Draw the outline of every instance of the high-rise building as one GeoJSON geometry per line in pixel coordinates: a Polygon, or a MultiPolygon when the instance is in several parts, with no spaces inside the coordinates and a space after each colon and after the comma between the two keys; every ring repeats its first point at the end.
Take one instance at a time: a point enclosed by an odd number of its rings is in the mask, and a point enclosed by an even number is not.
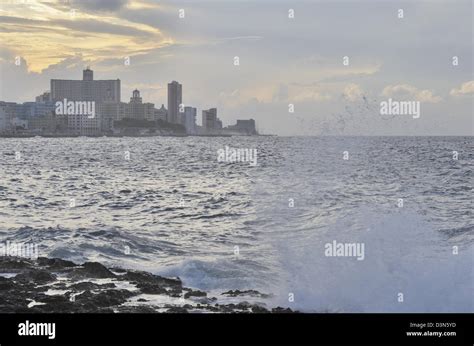
{"type": "Polygon", "coordinates": [[[19,108],[20,105],[14,102],[6,102],[0,101],[0,131],[5,132],[12,131],[13,128],[12,125],[13,120],[17,117],[17,112],[19,108]]]}
{"type": "Polygon", "coordinates": [[[180,123],[179,109],[182,102],[182,85],[176,81],[172,81],[172,82],[168,84],[168,122],[173,123],[180,123]]]}
{"type": "Polygon", "coordinates": [[[193,107],[185,107],[183,115],[183,119],[182,122],[185,127],[187,135],[188,134],[195,134],[196,132],[196,121],[197,109],[193,107]]]}
{"type": "Polygon", "coordinates": [[[103,102],[98,104],[97,111],[99,115],[101,122],[101,131],[108,132],[113,131],[113,126],[115,121],[119,121],[129,116],[129,104],[122,102],[103,102]]]}
{"type": "Polygon", "coordinates": [[[38,103],[46,103],[51,101],[51,93],[48,91],[47,91],[43,93],[43,94],[36,97],[35,100],[38,103]]]}
{"type": "Polygon", "coordinates": [[[237,120],[236,124],[227,127],[224,129],[230,132],[238,134],[253,135],[257,135],[258,133],[256,129],[255,119],[250,119],[246,120],[237,120]]]}
{"type": "Polygon", "coordinates": [[[5,107],[0,104],[0,133],[4,132],[7,130],[8,120],[6,111],[5,107]]]}
{"type": "Polygon", "coordinates": [[[63,133],[67,131],[68,119],[63,117],[56,116],[53,111],[52,113],[42,115],[38,115],[28,118],[28,130],[34,133],[42,134],[46,134],[63,133]]]}
{"type": "MultiPolygon", "coordinates": [[[[93,72],[88,66],[83,72],[83,80],[67,80],[51,79],[51,102],[63,101],[65,98],[68,101],[95,101],[95,109],[99,109],[101,103],[119,103],[121,95],[121,87],[120,80],[93,80],[93,72]]],[[[100,133],[102,120],[100,118],[100,112],[96,116],[91,118],[86,115],[80,114],[68,114],[68,131],[73,134],[88,135],[94,135],[100,133]]]]}
{"type": "Polygon", "coordinates": [[[129,118],[136,119],[141,119],[145,120],[154,121],[154,103],[142,103],[142,97],[140,97],[140,93],[136,88],[131,95],[129,106],[129,118]]]}
{"type": "Polygon", "coordinates": [[[87,70],[83,70],[83,80],[86,81],[92,81],[93,79],[93,71],[89,69],[91,68],[89,66],[85,69],[87,70]]]}
{"type": "Polygon", "coordinates": [[[155,109],[154,112],[154,118],[155,122],[157,120],[167,121],[168,117],[167,118],[168,112],[166,108],[165,107],[163,103],[160,109],[155,109]]]}
{"type": "Polygon", "coordinates": [[[115,121],[119,121],[125,119],[146,120],[151,121],[155,121],[155,114],[156,110],[153,103],[143,103],[139,90],[135,89],[132,93],[132,96],[129,103],[121,102],[103,102],[98,105],[98,113],[101,119],[101,126],[102,130],[107,132],[113,130],[113,125],[115,121]]]}
{"type": "Polygon", "coordinates": [[[217,116],[217,109],[215,108],[210,108],[212,109],[202,111],[202,124],[203,130],[209,133],[215,132],[219,132],[222,128],[222,123],[218,117],[217,116]]]}
{"type": "Polygon", "coordinates": [[[93,80],[93,71],[88,68],[83,71],[83,80],[69,80],[51,79],[51,98],[52,102],[61,101],[66,98],[69,101],[76,101],[115,102],[120,102],[121,86],[120,79],[114,80],[93,80]]]}
{"type": "Polygon", "coordinates": [[[142,97],[140,97],[140,94],[139,90],[135,89],[132,93],[132,97],[130,99],[130,103],[142,104],[142,97]]]}

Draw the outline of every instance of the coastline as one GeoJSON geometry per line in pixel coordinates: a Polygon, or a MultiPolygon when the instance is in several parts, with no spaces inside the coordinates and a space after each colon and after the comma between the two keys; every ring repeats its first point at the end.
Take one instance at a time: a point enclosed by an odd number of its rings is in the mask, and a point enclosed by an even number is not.
{"type": "Polygon", "coordinates": [[[248,303],[248,299],[267,299],[269,295],[253,290],[240,291],[232,290],[219,293],[223,297],[240,298],[240,302],[231,302],[219,305],[217,296],[210,296],[206,292],[183,286],[181,278],[168,278],[152,274],[148,272],[114,267],[108,268],[97,262],[86,262],[80,265],[70,261],[57,258],[40,257],[35,259],[7,256],[0,256],[0,312],[5,313],[293,313],[292,309],[279,307],[267,308],[263,302],[248,303]]]}
{"type": "Polygon", "coordinates": [[[0,138],[57,138],[78,138],[83,137],[98,138],[105,137],[118,138],[129,137],[133,138],[150,137],[259,137],[278,136],[276,135],[267,134],[249,135],[223,134],[206,134],[200,135],[178,134],[161,134],[139,135],[129,135],[131,134],[117,135],[106,134],[96,135],[69,135],[65,134],[57,135],[44,135],[32,134],[22,135],[4,134],[0,134],[0,138]]]}

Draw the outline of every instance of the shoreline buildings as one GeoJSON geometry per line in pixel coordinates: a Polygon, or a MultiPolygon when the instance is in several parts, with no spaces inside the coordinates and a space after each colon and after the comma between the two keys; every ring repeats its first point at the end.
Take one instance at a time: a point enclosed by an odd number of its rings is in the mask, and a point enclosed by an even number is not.
{"type": "Polygon", "coordinates": [[[152,134],[171,135],[175,134],[184,135],[257,135],[254,120],[237,120],[237,124],[223,128],[222,122],[217,116],[217,108],[202,110],[202,126],[196,125],[197,108],[183,105],[182,84],[176,81],[168,83],[168,109],[162,104],[160,108],[155,108],[154,103],[144,102],[138,89],[133,90],[129,103],[121,102],[121,79],[109,80],[95,80],[93,71],[88,67],[83,71],[82,80],[50,79],[50,90],[36,97],[35,102],[26,102],[22,104],[0,101],[0,134],[7,135],[63,135],[84,136],[113,135],[143,135],[152,134]],[[94,110],[93,114],[85,114],[76,110],[91,103],[94,110]],[[77,107],[68,107],[71,102],[77,107]],[[62,107],[56,107],[58,103],[62,103],[62,107]],[[68,112],[57,111],[60,109],[68,112]]]}
{"type": "Polygon", "coordinates": [[[187,106],[187,107],[184,108],[184,112],[182,115],[181,123],[184,125],[187,134],[197,134],[197,127],[196,122],[197,108],[187,106]]]}
{"type": "Polygon", "coordinates": [[[174,124],[179,123],[180,119],[180,107],[182,107],[182,85],[176,81],[172,81],[172,82],[168,84],[168,116],[167,118],[168,122],[174,124]]]}
{"type": "MultiPolygon", "coordinates": [[[[93,72],[88,66],[83,72],[83,80],[68,80],[52,79],[50,83],[51,85],[51,101],[54,103],[65,100],[76,102],[85,102],[83,101],[95,102],[95,106],[105,103],[120,103],[121,91],[121,84],[120,79],[114,80],[93,80],[93,72]]],[[[83,114],[67,114],[67,129],[70,134],[87,135],[99,135],[102,131],[102,119],[99,115],[93,117],[83,114]]]]}
{"type": "Polygon", "coordinates": [[[222,122],[217,116],[217,110],[216,108],[212,108],[207,110],[202,110],[202,127],[205,132],[209,134],[214,134],[219,133],[222,129],[222,122]]]}

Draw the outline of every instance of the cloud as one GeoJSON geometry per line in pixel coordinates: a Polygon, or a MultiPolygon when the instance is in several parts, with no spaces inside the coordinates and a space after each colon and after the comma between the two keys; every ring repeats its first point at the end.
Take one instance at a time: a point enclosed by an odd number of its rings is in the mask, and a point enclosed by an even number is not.
{"type": "Polygon", "coordinates": [[[97,63],[115,57],[134,56],[147,53],[174,44],[173,39],[164,35],[158,27],[126,20],[111,13],[103,14],[96,11],[119,11],[126,7],[126,1],[84,2],[80,2],[82,7],[78,9],[73,17],[69,10],[80,4],[73,1],[41,2],[32,0],[21,6],[17,5],[7,7],[1,12],[0,21],[0,39],[5,47],[9,48],[14,54],[23,57],[28,63],[28,70],[36,72],[40,72],[51,66],[59,63],[66,57],[82,54],[86,59],[97,63]]]}
{"type": "Polygon", "coordinates": [[[278,1],[270,7],[265,2],[231,0],[224,2],[213,1],[137,0],[122,1],[98,0],[29,0],[25,1],[5,1],[0,12],[0,72],[1,82],[0,99],[11,101],[30,101],[49,88],[50,78],[80,79],[84,65],[91,65],[97,79],[122,79],[122,98],[127,102],[132,90],[137,86],[145,102],[166,103],[167,82],[178,79],[183,85],[183,102],[201,109],[217,106],[224,122],[233,123],[237,118],[254,117],[258,124],[273,133],[286,134],[311,133],[311,122],[333,124],[338,132],[350,133],[349,128],[362,128],[358,133],[407,134],[420,132],[433,134],[464,133],[472,126],[472,107],[468,100],[470,84],[461,85],[470,79],[471,64],[459,64],[454,74],[452,68],[440,69],[438,59],[426,59],[427,55],[436,56],[455,47],[457,55],[467,62],[472,60],[471,40],[472,30],[471,1],[462,0],[448,7],[430,2],[414,2],[406,5],[407,13],[423,13],[431,20],[412,22],[398,27],[401,31],[393,37],[390,23],[400,23],[390,6],[376,6],[371,2],[334,6],[327,2],[302,1],[299,5],[287,0],[278,1]],[[387,121],[375,122],[367,116],[378,110],[379,97],[386,86],[385,94],[402,96],[408,100],[420,99],[429,102],[423,108],[430,113],[429,123],[417,122],[417,128],[400,120],[399,127],[387,126],[387,121]],[[288,20],[287,11],[295,6],[296,20],[288,20]],[[291,118],[288,111],[288,103],[294,103],[296,111],[291,118]],[[350,57],[350,66],[344,66],[341,59],[346,55],[350,57]],[[240,67],[233,66],[233,56],[240,56],[240,67]],[[18,55],[23,60],[20,67],[13,63],[18,55]],[[180,7],[186,10],[185,18],[178,17],[180,7]],[[130,65],[124,65],[124,57],[130,57],[130,65]],[[401,58],[402,51],[410,51],[409,56],[401,58]],[[454,115],[445,123],[447,113],[454,115]],[[76,9],[74,17],[70,11],[76,9]]]}
{"type": "Polygon", "coordinates": [[[59,0],[50,4],[50,6],[58,8],[64,8],[66,7],[71,8],[75,8],[85,10],[89,12],[114,12],[119,10],[127,5],[129,1],[127,0],[107,0],[103,1],[91,0],[59,0]]]}
{"type": "Polygon", "coordinates": [[[323,90],[316,88],[306,88],[304,89],[296,91],[295,89],[292,99],[293,100],[297,102],[308,101],[315,101],[317,102],[330,100],[332,97],[329,93],[323,90]]]}
{"type": "Polygon", "coordinates": [[[276,89],[273,95],[273,101],[278,102],[282,101],[285,102],[288,100],[289,94],[289,90],[288,86],[284,84],[280,84],[276,89]]]}
{"type": "Polygon", "coordinates": [[[358,85],[353,83],[347,85],[344,89],[343,96],[344,98],[350,101],[354,101],[361,100],[364,95],[362,88],[358,85]]]}
{"type": "Polygon", "coordinates": [[[450,95],[456,97],[460,97],[464,96],[473,95],[474,93],[474,80],[463,83],[458,89],[454,88],[450,91],[450,95]]]}
{"type": "Polygon", "coordinates": [[[432,103],[438,103],[443,99],[439,96],[435,96],[431,90],[421,90],[413,86],[406,84],[400,84],[398,85],[390,85],[385,87],[382,92],[382,95],[386,97],[394,97],[398,99],[413,99],[421,102],[432,103]]]}

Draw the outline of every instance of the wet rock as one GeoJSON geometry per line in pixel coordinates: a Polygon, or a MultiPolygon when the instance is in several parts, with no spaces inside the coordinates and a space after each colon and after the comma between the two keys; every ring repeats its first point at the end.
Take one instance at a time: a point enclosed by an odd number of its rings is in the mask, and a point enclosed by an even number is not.
{"type": "Polygon", "coordinates": [[[108,290],[97,293],[93,293],[90,291],[86,291],[79,295],[75,296],[75,302],[80,303],[84,303],[93,304],[98,307],[110,307],[122,304],[126,302],[128,298],[132,297],[134,294],[127,290],[108,290]]]}
{"type": "Polygon", "coordinates": [[[117,308],[117,312],[124,313],[157,313],[157,311],[153,308],[149,306],[139,305],[141,306],[121,306],[117,308]]]}
{"type": "MultiPolygon", "coordinates": [[[[206,292],[183,287],[180,278],[167,278],[141,271],[113,268],[113,272],[98,262],[89,262],[79,265],[73,262],[55,258],[40,258],[34,260],[12,257],[0,257],[0,273],[16,273],[14,277],[0,277],[0,312],[7,313],[112,313],[116,312],[139,313],[165,312],[172,313],[201,312],[232,313],[265,313],[269,312],[282,313],[294,312],[292,310],[279,307],[270,311],[260,304],[252,304],[244,301],[236,304],[216,304],[216,297],[208,297],[206,292]],[[188,300],[175,299],[172,304],[159,303],[161,299],[145,299],[141,297],[135,300],[140,294],[157,295],[178,298],[182,298],[188,300]],[[98,279],[109,279],[114,282],[100,283],[94,282],[98,279]]],[[[245,296],[263,297],[268,296],[254,290],[240,291],[235,289],[221,294],[234,297],[245,296]]]]}
{"type": "Polygon", "coordinates": [[[180,279],[165,278],[160,276],[145,272],[137,271],[127,271],[126,274],[121,275],[116,278],[119,280],[124,281],[128,281],[135,284],[138,289],[143,293],[148,294],[167,294],[174,297],[179,297],[182,291],[182,284],[180,279]]]}
{"type": "Polygon", "coordinates": [[[116,276],[111,271],[101,264],[96,262],[87,262],[83,264],[84,271],[92,277],[99,278],[113,278],[116,276]]]}
{"type": "Polygon", "coordinates": [[[194,291],[192,290],[185,293],[184,298],[197,297],[206,297],[207,295],[207,293],[202,291],[194,291]]]}
{"type": "Polygon", "coordinates": [[[127,271],[126,274],[120,276],[119,279],[122,280],[126,280],[131,282],[142,283],[152,283],[167,286],[169,287],[182,288],[182,284],[181,280],[177,279],[169,278],[165,278],[160,276],[145,272],[139,271],[127,271]]]}
{"type": "Polygon", "coordinates": [[[14,281],[23,282],[35,283],[39,284],[43,284],[54,281],[56,280],[56,276],[46,270],[38,269],[28,269],[23,271],[14,277],[14,281]]]}
{"type": "Polygon", "coordinates": [[[69,268],[77,266],[74,262],[69,261],[56,258],[51,258],[39,257],[37,260],[38,265],[48,267],[52,269],[62,269],[69,268]]]}
{"type": "Polygon", "coordinates": [[[174,307],[171,307],[165,312],[170,313],[188,313],[188,310],[186,308],[177,306],[172,306],[174,307]]]}
{"type": "Polygon", "coordinates": [[[11,271],[22,270],[26,268],[32,268],[33,266],[33,261],[31,260],[22,258],[6,256],[0,256],[0,272],[7,272],[11,271]]]}
{"type": "Polygon", "coordinates": [[[289,308],[276,307],[277,308],[273,308],[272,311],[274,313],[293,313],[293,311],[289,308]]]}
{"type": "Polygon", "coordinates": [[[14,288],[15,287],[15,283],[10,279],[5,278],[0,276],[0,291],[5,290],[10,290],[14,288]]]}
{"type": "Polygon", "coordinates": [[[221,295],[225,295],[233,297],[242,296],[250,296],[255,297],[266,298],[270,297],[270,295],[262,293],[256,290],[247,290],[243,291],[237,290],[230,290],[226,292],[221,293],[223,294],[221,295]]]}
{"type": "Polygon", "coordinates": [[[126,273],[127,271],[126,269],[113,267],[114,268],[110,268],[111,270],[112,271],[116,273],[117,274],[126,273]]]}
{"type": "Polygon", "coordinates": [[[90,282],[80,282],[67,287],[70,289],[77,290],[75,291],[90,290],[95,290],[106,289],[115,288],[116,286],[114,283],[98,284],[90,282]]]}
{"type": "Polygon", "coordinates": [[[101,264],[97,262],[87,262],[82,265],[82,268],[77,268],[79,269],[74,270],[73,275],[77,275],[82,276],[89,278],[114,278],[117,276],[111,272],[111,271],[101,264]]]}
{"type": "Polygon", "coordinates": [[[168,292],[165,287],[162,286],[158,284],[150,283],[138,283],[135,287],[139,288],[142,293],[147,294],[165,294],[168,292]]]}
{"type": "Polygon", "coordinates": [[[259,306],[252,306],[251,311],[254,313],[267,313],[269,312],[266,308],[259,306]]]}

